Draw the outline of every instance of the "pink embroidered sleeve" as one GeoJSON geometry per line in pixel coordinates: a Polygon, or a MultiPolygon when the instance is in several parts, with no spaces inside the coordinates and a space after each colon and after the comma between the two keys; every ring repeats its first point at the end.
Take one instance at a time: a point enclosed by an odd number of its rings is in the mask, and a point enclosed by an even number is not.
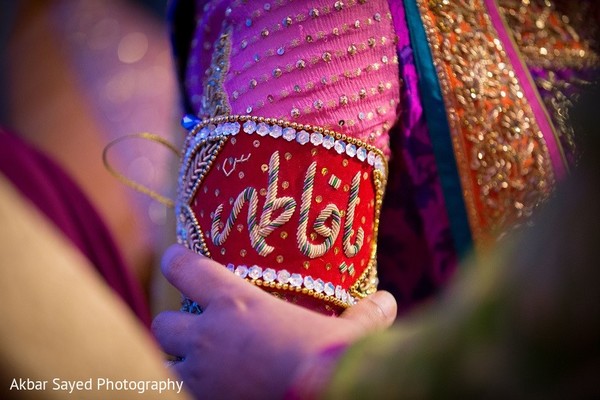
{"type": "Polygon", "coordinates": [[[377,147],[389,156],[387,132],[396,120],[399,95],[398,60],[394,47],[395,36],[387,2],[383,0],[351,0],[347,1],[317,0],[306,1],[278,0],[272,2],[258,1],[225,0],[199,4],[198,22],[189,59],[185,83],[188,96],[200,117],[210,116],[210,108],[218,96],[223,108],[230,114],[247,114],[318,126],[345,134],[377,147]],[[223,33],[228,33],[227,43],[221,43],[220,38],[223,33]]]}
{"type": "Polygon", "coordinates": [[[397,117],[399,97],[399,75],[392,18],[386,0],[310,1],[278,0],[271,2],[219,0],[197,5],[196,26],[187,61],[185,91],[196,117],[187,116],[188,134],[182,165],[179,198],[177,203],[179,242],[226,265],[236,274],[286,300],[328,314],[337,315],[363,297],[375,291],[377,285],[376,242],[389,156],[389,131],[397,117]]]}

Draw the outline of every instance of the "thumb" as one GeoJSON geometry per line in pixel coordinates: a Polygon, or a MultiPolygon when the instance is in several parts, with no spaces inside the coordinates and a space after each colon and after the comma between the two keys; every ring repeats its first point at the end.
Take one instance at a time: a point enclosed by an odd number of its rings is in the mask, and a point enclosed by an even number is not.
{"type": "Polygon", "coordinates": [[[392,325],[396,317],[397,309],[396,299],[388,291],[378,291],[373,294],[363,299],[353,306],[349,308],[341,314],[340,318],[353,321],[363,328],[365,333],[383,329],[392,325]]]}

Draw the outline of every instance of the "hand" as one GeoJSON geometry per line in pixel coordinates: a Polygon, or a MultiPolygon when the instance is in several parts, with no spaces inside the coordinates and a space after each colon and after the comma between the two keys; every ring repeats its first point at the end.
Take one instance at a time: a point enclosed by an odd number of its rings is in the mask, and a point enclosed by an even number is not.
{"type": "Polygon", "coordinates": [[[388,292],[378,292],[364,299],[337,318],[328,317],[280,300],[241,279],[216,262],[178,246],[173,246],[167,250],[161,267],[167,279],[185,295],[198,303],[205,311],[200,315],[172,311],[162,313],[153,321],[153,331],[164,350],[171,355],[184,358],[173,367],[194,395],[203,398],[282,398],[299,365],[315,356],[323,349],[333,345],[351,343],[367,333],[390,326],[396,317],[396,302],[388,292]]]}

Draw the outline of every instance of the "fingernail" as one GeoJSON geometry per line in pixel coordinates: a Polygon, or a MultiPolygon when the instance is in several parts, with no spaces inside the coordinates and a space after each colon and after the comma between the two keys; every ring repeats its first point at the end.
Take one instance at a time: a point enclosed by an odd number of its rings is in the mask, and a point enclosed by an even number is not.
{"type": "Polygon", "coordinates": [[[397,311],[397,303],[395,299],[389,292],[385,291],[378,291],[370,296],[372,301],[376,302],[384,313],[390,318],[395,319],[397,311]]]}

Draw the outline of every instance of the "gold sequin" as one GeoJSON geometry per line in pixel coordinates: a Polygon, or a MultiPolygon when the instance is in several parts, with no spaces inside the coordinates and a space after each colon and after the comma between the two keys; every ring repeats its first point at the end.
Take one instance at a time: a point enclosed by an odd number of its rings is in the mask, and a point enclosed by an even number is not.
{"type": "Polygon", "coordinates": [[[473,0],[470,8],[461,3],[442,0],[418,0],[440,79],[443,94],[447,103],[455,104],[448,116],[452,133],[454,149],[461,177],[474,240],[479,245],[493,240],[492,232],[498,234],[503,232],[527,214],[513,208],[516,201],[525,205],[529,213],[542,201],[546,199],[554,182],[554,177],[549,153],[529,103],[523,95],[509,58],[504,51],[498,51],[495,41],[498,35],[490,20],[481,16],[486,14],[486,7],[483,0],[473,0]],[[508,152],[498,151],[503,145],[507,146],[508,152]],[[459,27],[461,34],[455,33],[459,27]]]}
{"type": "Polygon", "coordinates": [[[590,83],[588,69],[597,68],[600,63],[600,58],[585,38],[595,37],[598,30],[595,21],[590,25],[593,13],[589,13],[589,2],[583,3],[576,7],[565,7],[564,10],[569,14],[562,14],[560,9],[554,6],[553,1],[516,2],[512,0],[500,0],[499,10],[507,22],[515,40],[528,66],[545,69],[548,75],[535,77],[535,82],[542,93],[542,98],[556,125],[556,129],[567,160],[573,163],[579,158],[572,121],[570,119],[570,113],[577,92],[590,83]],[[572,70],[568,75],[560,72],[567,69],[572,70]]]}
{"type": "Polygon", "coordinates": [[[577,30],[573,24],[574,20],[583,21],[586,17],[581,13],[586,11],[585,5],[576,8],[566,9],[570,11],[576,10],[572,18],[560,13],[558,8],[554,6],[555,1],[529,1],[518,2],[514,0],[499,0],[499,11],[507,21],[516,42],[528,65],[555,70],[574,68],[578,69],[597,65],[599,60],[598,55],[590,48],[590,44],[577,34],[577,30]]]}
{"type": "Polygon", "coordinates": [[[223,86],[224,79],[229,70],[229,62],[231,51],[231,30],[229,29],[220,36],[216,43],[212,56],[211,65],[206,71],[207,78],[205,79],[202,106],[199,115],[206,117],[214,117],[231,113],[231,108],[227,94],[223,86]]]}

